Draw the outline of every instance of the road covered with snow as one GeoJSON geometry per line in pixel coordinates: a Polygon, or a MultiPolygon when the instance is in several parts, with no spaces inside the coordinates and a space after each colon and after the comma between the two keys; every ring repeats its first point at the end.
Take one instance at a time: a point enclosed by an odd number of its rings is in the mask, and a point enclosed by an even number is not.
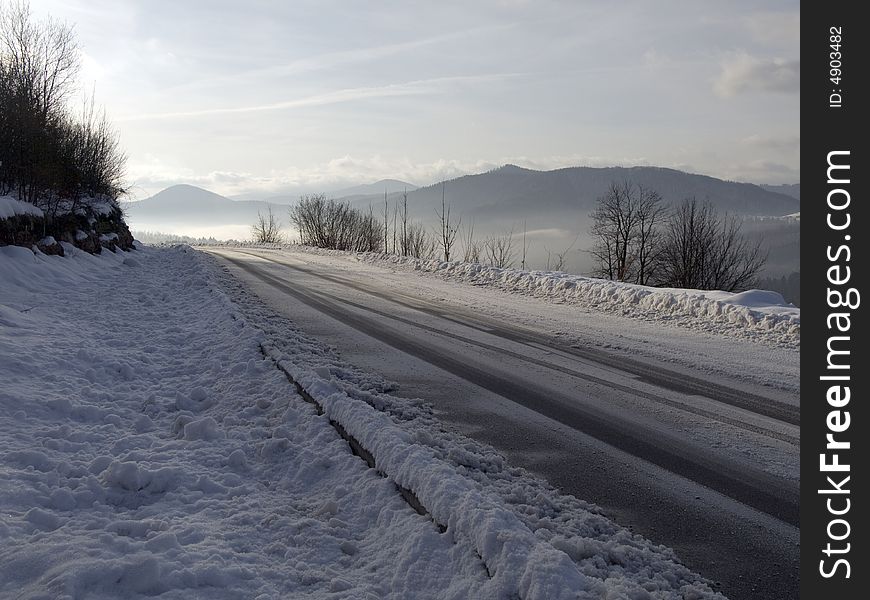
{"type": "MultiPolygon", "coordinates": [[[[567,496],[506,458],[504,453],[442,421],[434,400],[397,392],[395,383],[346,359],[358,354],[328,347],[236,279],[214,258],[184,247],[90,256],[68,246],[65,257],[49,257],[16,247],[0,247],[0,597],[29,598],[276,598],[717,598],[716,588],[679,562],[674,553],[610,521],[581,494],[567,496]]],[[[777,417],[761,414],[747,431],[773,429],[785,440],[795,432],[767,423],[777,417]]],[[[787,479],[790,467],[785,460],[758,475],[787,479]]],[[[776,392],[787,396],[785,373],[776,392]]],[[[749,410],[735,402],[735,415],[749,410]]]]}
{"type": "Polygon", "coordinates": [[[424,399],[447,429],[491,446],[512,465],[530,470],[561,491],[595,503],[620,524],[677,550],[680,557],[734,598],[788,598],[797,595],[799,486],[799,311],[761,292],[740,295],[663,291],[697,298],[660,312],[637,306],[637,294],[607,283],[617,298],[606,303],[581,293],[542,295],[524,286],[455,274],[469,272],[469,266],[430,269],[384,257],[331,252],[291,246],[279,249],[208,248],[241,283],[237,298],[244,305],[251,294],[310,334],[336,348],[342,359],[395,385],[395,396],[424,399]],[[737,306],[709,310],[706,326],[697,306],[715,307],[716,303],[737,306]],[[733,318],[759,307],[766,311],[761,317],[733,318]]]}

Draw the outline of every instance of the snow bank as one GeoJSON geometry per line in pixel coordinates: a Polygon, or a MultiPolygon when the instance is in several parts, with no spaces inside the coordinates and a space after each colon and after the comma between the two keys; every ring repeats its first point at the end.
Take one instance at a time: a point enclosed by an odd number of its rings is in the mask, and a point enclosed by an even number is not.
{"type": "Polygon", "coordinates": [[[376,467],[401,486],[413,491],[438,524],[453,532],[453,536],[465,538],[484,562],[488,573],[499,585],[499,597],[539,598],[543,599],[576,598],[580,592],[594,593],[589,597],[604,597],[607,588],[603,583],[582,575],[567,555],[538,538],[509,510],[499,501],[478,489],[474,482],[460,477],[430,450],[419,444],[407,443],[407,435],[396,426],[386,414],[377,411],[367,404],[354,400],[306,368],[285,360],[280,364],[315,397],[327,416],[338,423],[367,450],[374,456],[376,467]]]}
{"type": "Polygon", "coordinates": [[[390,384],[354,369],[273,313],[202,256],[186,248],[141,251],[131,256],[69,252],[66,257],[46,257],[22,248],[0,248],[0,464],[6,484],[0,488],[0,596],[78,598],[208,597],[213,598],[300,597],[393,598],[720,598],[669,551],[616,526],[583,501],[560,495],[542,482],[508,465],[489,448],[444,431],[425,404],[385,393],[390,384]],[[377,471],[353,455],[330,422],[338,423],[373,454],[377,471]],[[323,414],[301,399],[276,362],[289,371],[323,405],[323,414]],[[413,491],[442,530],[403,501],[395,483],[413,491]]]}
{"type": "MultiPolygon", "coordinates": [[[[0,196],[0,219],[13,217],[17,215],[30,215],[38,217],[44,217],[43,211],[35,205],[25,202],[20,201],[11,196],[0,196]]],[[[98,198],[86,197],[79,201],[78,214],[86,216],[87,212],[84,207],[88,207],[95,214],[106,216],[110,215],[117,207],[117,203],[107,198],[98,198]]],[[[70,201],[60,202],[58,209],[58,216],[70,213],[70,201]]]]}
{"type": "Polygon", "coordinates": [[[777,292],[756,290],[738,293],[644,286],[552,271],[528,271],[498,268],[474,263],[452,262],[412,258],[379,253],[360,253],[316,248],[298,245],[226,244],[231,246],[263,248],[349,258],[383,266],[477,286],[486,286],[506,292],[581,306],[668,326],[684,327],[709,333],[751,340],[786,348],[800,348],[800,309],[789,303],[777,292]]]}
{"type": "Polygon", "coordinates": [[[43,211],[32,204],[20,201],[10,196],[0,196],[0,219],[4,219],[20,215],[29,215],[39,217],[43,217],[43,211]]]}
{"type": "Polygon", "coordinates": [[[418,259],[373,253],[360,253],[358,258],[369,262],[385,264],[415,271],[433,273],[444,278],[479,285],[491,286],[508,292],[578,304],[642,319],[680,325],[740,337],[749,337],[788,347],[798,347],[800,340],[800,309],[788,303],[776,292],[753,290],[736,294],[726,292],[660,288],[611,281],[557,272],[504,269],[477,264],[418,259]]]}

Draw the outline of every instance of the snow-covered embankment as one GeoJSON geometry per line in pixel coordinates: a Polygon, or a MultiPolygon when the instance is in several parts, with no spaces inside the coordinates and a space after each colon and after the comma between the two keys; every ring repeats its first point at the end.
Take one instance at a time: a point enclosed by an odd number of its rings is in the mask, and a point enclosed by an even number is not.
{"type": "Polygon", "coordinates": [[[788,303],[776,291],[752,290],[739,293],[650,287],[551,271],[525,271],[517,269],[499,268],[472,263],[426,260],[373,253],[359,253],[360,259],[437,275],[446,279],[493,287],[509,292],[595,307],[600,310],[628,316],[743,338],[749,338],[786,347],[800,347],[800,309],[788,303]]]}

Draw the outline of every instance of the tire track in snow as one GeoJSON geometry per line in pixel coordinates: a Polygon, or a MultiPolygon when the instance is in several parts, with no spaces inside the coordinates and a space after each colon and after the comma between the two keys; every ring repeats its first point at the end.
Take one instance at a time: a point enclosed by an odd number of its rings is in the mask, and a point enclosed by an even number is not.
{"type": "Polygon", "coordinates": [[[671,400],[662,396],[617,383],[567,367],[531,357],[507,349],[430,326],[339,297],[329,293],[321,291],[317,293],[336,302],[375,314],[379,316],[481,348],[502,354],[518,360],[561,372],[570,376],[613,389],[619,390],[633,396],[639,396],[651,401],[752,432],[774,438],[799,447],[799,438],[761,427],[683,403],[671,400]]]}
{"type": "MultiPolygon", "coordinates": [[[[687,448],[676,440],[659,438],[656,443],[649,441],[652,437],[630,425],[616,422],[587,408],[574,404],[567,396],[559,398],[550,393],[545,393],[521,380],[484,371],[379,324],[342,307],[344,301],[328,298],[322,293],[299,289],[253,266],[248,262],[221,254],[224,259],[271,286],[277,288],[318,311],[408,354],[416,357],[472,383],[584,433],[636,457],[719,492],[793,526],[799,525],[799,499],[796,485],[778,477],[741,465],[736,465],[705,452],[687,452],[687,448]]],[[[286,267],[297,268],[277,261],[271,261],[286,267]]],[[[259,255],[252,255],[267,261],[259,255]]]]}
{"type": "MultiPolygon", "coordinates": [[[[684,374],[652,367],[626,357],[612,355],[600,350],[587,350],[574,346],[555,345],[547,338],[516,327],[509,327],[502,323],[480,323],[480,316],[465,313],[460,320],[444,313],[444,307],[401,293],[389,295],[373,288],[339,276],[320,273],[315,270],[277,260],[252,252],[233,250],[237,252],[277,264],[359,291],[438,318],[443,318],[478,331],[538,349],[543,346],[553,351],[564,353],[636,376],[645,382],[655,386],[688,395],[699,395],[718,402],[739,408],[792,425],[800,425],[800,408],[777,400],[746,392],[739,392],[721,385],[684,374]]],[[[793,444],[800,442],[797,438],[784,439],[773,436],[793,444]]],[[[692,412],[690,408],[681,405],[676,407],[692,412]]]]}

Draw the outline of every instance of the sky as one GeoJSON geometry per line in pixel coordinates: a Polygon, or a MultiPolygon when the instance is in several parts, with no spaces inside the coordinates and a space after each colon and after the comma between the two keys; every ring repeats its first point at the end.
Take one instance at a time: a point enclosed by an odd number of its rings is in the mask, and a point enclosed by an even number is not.
{"type": "Polygon", "coordinates": [[[176,183],[194,184],[228,196],[259,197],[334,189],[391,177],[421,185],[510,163],[541,170],[570,166],[657,165],[752,183],[799,183],[799,1],[549,1],[545,0],[344,2],[328,1],[31,0],[31,11],[39,18],[50,15],[75,27],[82,51],[82,94],[93,92],[116,126],[128,157],[128,177],[132,199],[143,198],[176,183]]]}

